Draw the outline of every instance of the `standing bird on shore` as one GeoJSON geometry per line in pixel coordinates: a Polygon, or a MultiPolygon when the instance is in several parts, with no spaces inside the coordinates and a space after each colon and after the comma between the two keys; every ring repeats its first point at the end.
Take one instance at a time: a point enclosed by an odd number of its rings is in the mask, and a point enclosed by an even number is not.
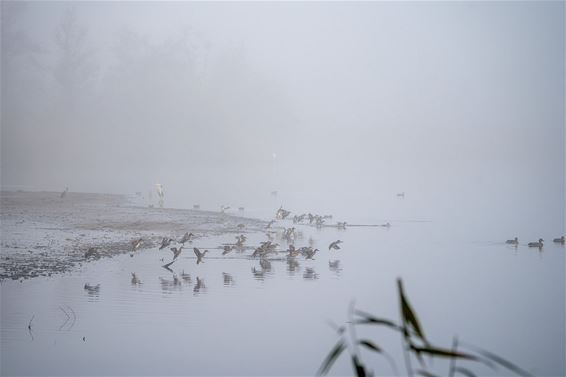
{"type": "Polygon", "coordinates": [[[536,247],[540,249],[542,249],[543,245],[543,241],[545,241],[541,238],[539,238],[538,242],[532,242],[528,243],[528,247],[536,247]]]}
{"type": "Polygon", "coordinates": [[[66,195],[69,190],[67,186],[64,191],[60,194],[60,198],[62,199],[65,198],[66,195]]]}
{"type": "Polygon", "coordinates": [[[170,249],[173,253],[173,260],[176,260],[177,258],[180,254],[183,248],[183,246],[180,246],[178,249],[175,247],[170,248],[170,249]]]}
{"type": "Polygon", "coordinates": [[[184,245],[187,241],[191,242],[192,238],[194,235],[195,234],[191,233],[186,232],[183,236],[179,242],[180,243],[184,245]]]}
{"type": "Polygon", "coordinates": [[[514,237],[516,238],[510,240],[506,240],[506,242],[504,243],[514,245],[518,245],[518,237],[514,237]]]}
{"type": "Polygon", "coordinates": [[[132,257],[134,256],[134,252],[140,248],[143,242],[143,238],[141,238],[131,241],[132,247],[132,251],[130,254],[131,258],[132,257]]]}
{"type": "Polygon", "coordinates": [[[169,246],[173,239],[164,237],[162,240],[161,247],[160,245],[159,250],[161,250],[169,246]]]}
{"type": "Polygon", "coordinates": [[[557,238],[552,241],[555,243],[565,244],[565,237],[563,236],[559,237],[561,238],[557,238]]]}
{"type": "Polygon", "coordinates": [[[209,250],[204,250],[204,252],[201,252],[197,247],[193,248],[195,254],[197,258],[197,265],[201,263],[202,262],[204,263],[203,259],[205,255],[208,251],[209,250]]]}
{"type": "Polygon", "coordinates": [[[344,241],[338,240],[331,243],[328,248],[330,250],[334,249],[335,250],[339,250],[340,248],[339,244],[343,242],[344,241]]]}

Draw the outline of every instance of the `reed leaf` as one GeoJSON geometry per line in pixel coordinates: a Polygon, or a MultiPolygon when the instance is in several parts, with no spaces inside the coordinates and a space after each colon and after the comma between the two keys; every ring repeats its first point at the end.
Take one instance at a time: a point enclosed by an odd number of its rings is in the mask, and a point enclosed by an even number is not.
{"type": "Polygon", "coordinates": [[[470,345],[466,343],[466,347],[467,347],[472,349],[486,359],[494,362],[512,371],[518,375],[526,377],[532,377],[533,375],[509,361],[495,354],[475,346],[470,345]]]}
{"type": "Polygon", "coordinates": [[[455,373],[458,373],[464,375],[468,377],[476,377],[476,375],[474,373],[467,369],[462,367],[455,367],[454,370],[455,373]]]}
{"type": "Polygon", "coordinates": [[[426,354],[431,356],[451,358],[458,358],[472,360],[478,360],[478,357],[474,355],[440,348],[430,346],[420,347],[415,346],[411,344],[411,350],[418,354],[426,354]]]}
{"type": "Polygon", "coordinates": [[[317,374],[317,375],[322,376],[326,375],[336,360],[346,347],[343,340],[341,338],[337,343],[332,349],[327,356],[323,362],[317,374]]]}
{"type": "Polygon", "coordinates": [[[439,376],[425,370],[418,370],[414,372],[418,375],[420,375],[426,377],[439,377],[439,376]]]}
{"type": "Polygon", "coordinates": [[[373,351],[378,353],[382,353],[383,351],[380,347],[376,345],[372,342],[368,340],[364,339],[358,341],[359,344],[373,351]]]}
{"type": "MultiPolygon", "coordinates": [[[[417,336],[421,338],[426,344],[427,342],[424,333],[416,315],[414,311],[410,305],[404,293],[402,279],[397,280],[398,285],[401,308],[402,318],[404,323],[404,327],[407,328],[407,324],[411,325],[415,332],[417,336]]],[[[405,336],[409,336],[408,332],[406,331],[405,336]]]]}
{"type": "Polygon", "coordinates": [[[389,327],[401,332],[402,328],[398,325],[390,320],[385,319],[376,317],[370,314],[360,310],[355,310],[355,314],[363,318],[361,319],[355,320],[353,324],[368,324],[381,325],[389,327]]]}
{"type": "Polygon", "coordinates": [[[366,375],[367,375],[364,367],[361,363],[357,355],[353,354],[352,353],[352,357],[351,357],[354,368],[356,372],[356,376],[359,377],[366,377],[366,375]]]}

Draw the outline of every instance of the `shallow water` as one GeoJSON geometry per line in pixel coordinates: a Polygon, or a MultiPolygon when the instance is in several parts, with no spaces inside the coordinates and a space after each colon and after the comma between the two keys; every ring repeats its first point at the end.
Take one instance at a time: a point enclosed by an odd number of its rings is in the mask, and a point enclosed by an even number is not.
{"type": "MultiPolygon", "coordinates": [[[[297,247],[307,245],[310,237],[320,250],[312,261],[300,257],[289,263],[281,254],[266,264],[247,257],[252,251],[221,256],[220,244],[234,242],[234,234],[195,240],[168,271],[160,266],[171,259],[171,251],[144,250],[131,257],[127,254],[91,263],[70,274],[17,282],[2,282],[1,351],[1,375],[313,375],[338,338],[327,322],[342,323],[347,320],[347,307],[354,298],[357,307],[383,317],[398,319],[396,279],[402,276],[410,301],[417,312],[427,335],[436,344],[449,347],[453,336],[493,351],[538,375],[565,375],[565,247],[548,241],[542,251],[521,245],[516,248],[505,245],[504,240],[517,234],[523,243],[539,237],[528,221],[517,220],[512,233],[509,224],[496,226],[497,215],[483,222],[454,216],[444,220],[402,209],[412,204],[409,198],[395,201],[396,208],[377,216],[365,213],[344,215],[331,221],[348,220],[350,224],[391,222],[391,228],[351,227],[345,230],[298,226],[304,237],[294,242],[297,247]],[[190,246],[211,250],[198,266],[190,246]],[[337,239],[344,240],[342,250],[330,252],[327,244],[337,239]],[[99,290],[84,290],[86,282],[92,285],[100,284],[99,290]],[[141,280],[141,284],[132,284],[132,271],[141,280]],[[26,328],[33,315],[32,330],[26,328]]],[[[403,372],[403,361],[397,334],[359,327],[358,336],[371,338],[395,358],[398,368],[403,372]]],[[[363,352],[362,357],[378,375],[390,375],[394,372],[385,361],[363,352]]],[[[346,357],[341,357],[330,374],[348,375],[353,373],[346,357]]],[[[564,225],[551,219],[541,223],[548,231],[545,237],[558,236],[564,225]]],[[[267,218],[273,209],[246,210],[245,215],[267,218]]],[[[247,244],[256,245],[267,238],[262,234],[248,234],[247,244]]],[[[444,364],[438,362],[433,369],[445,374],[444,364]]],[[[478,374],[494,374],[492,370],[477,367],[478,374]]],[[[281,221],[280,226],[292,226],[292,221],[281,221]]]]}

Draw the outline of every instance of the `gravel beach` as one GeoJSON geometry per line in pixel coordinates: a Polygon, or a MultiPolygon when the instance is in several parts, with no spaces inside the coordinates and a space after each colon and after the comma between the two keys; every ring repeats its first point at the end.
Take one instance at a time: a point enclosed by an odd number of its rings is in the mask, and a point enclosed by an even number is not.
{"type": "Polygon", "coordinates": [[[126,196],[105,194],[79,193],[70,192],[63,199],[57,192],[22,192],[2,191],[0,195],[1,213],[1,236],[0,279],[25,279],[68,271],[76,266],[86,262],[85,253],[90,248],[96,248],[101,257],[110,257],[117,254],[131,252],[131,241],[137,238],[143,238],[142,249],[157,247],[163,237],[178,239],[186,232],[193,232],[197,238],[228,233],[236,233],[260,231],[265,225],[264,221],[215,212],[196,210],[161,208],[149,208],[135,205],[126,196]]]}

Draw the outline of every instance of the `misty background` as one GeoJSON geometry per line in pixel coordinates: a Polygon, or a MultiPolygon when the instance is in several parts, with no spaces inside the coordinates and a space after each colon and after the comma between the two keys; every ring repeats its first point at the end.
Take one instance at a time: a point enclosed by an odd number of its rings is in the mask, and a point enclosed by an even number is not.
{"type": "Polygon", "coordinates": [[[563,230],[564,226],[565,159],[564,148],[564,2],[283,3],[25,2],[2,2],[1,165],[2,189],[53,190],[120,193],[147,192],[156,182],[165,185],[168,206],[190,206],[196,202],[215,209],[222,203],[251,206],[268,199],[271,191],[278,190],[287,203],[295,203],[344,211],[352,205],[369,210],[383,210],[383,200],[403,191],[420,201],[422,217],[434,211],[491,216],[494,204],[507,215],[546,217],[563,230]]]}

